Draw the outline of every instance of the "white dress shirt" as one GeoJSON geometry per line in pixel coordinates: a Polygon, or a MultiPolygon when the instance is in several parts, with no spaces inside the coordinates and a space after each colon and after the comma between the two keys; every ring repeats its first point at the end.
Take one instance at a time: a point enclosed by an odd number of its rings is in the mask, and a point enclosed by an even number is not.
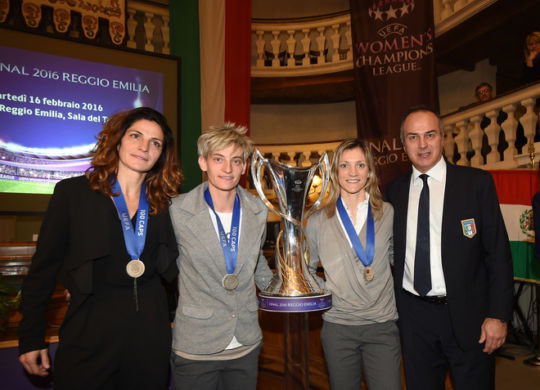
{"type": "MultiPolygon", "coordinates": [[[[426,173],[428,175],[429,199],[430,239],[430,264],[432,288],[427,296],[446,296],[446,287],[442,265],[441,246],[441,236],[446,175],[447,170],[445,161],[442,157],[439,162],[426,173]]],[[[422,173],[413,166],[410,184],[409,195],[407,219],[406,247],[404,273],[403,278],[403,288],[412,293],[418,295],[414,287],[414,277],[415,257],[419,199],[423,184],[422,179],[419,177],[422,173]]]]}

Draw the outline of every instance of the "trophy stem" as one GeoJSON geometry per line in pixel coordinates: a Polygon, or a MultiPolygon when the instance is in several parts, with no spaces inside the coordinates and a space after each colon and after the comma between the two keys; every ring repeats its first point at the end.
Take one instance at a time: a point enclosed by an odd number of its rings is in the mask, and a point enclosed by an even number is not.
{"type": "MultiPolygon", "coordinates": [[[[310,285],[307,281],[304,275],[296,272],[289,266],[288,266],[284,261],[280,263],[280,270],[281,278],[283,282],[279,291],[279,295],[286,296],[300,296],[313,295],[318,293],[313,291],[310,285]]],[[[279,261],[282,261],[281,257],[279,261]]]]}
{"type": "Polygon", "coordinates": [[[292,296],[290,297],[303,296],[320,295],[322,291],[310,275],[305,262],[306,255],[305,250],[295,237],[304,238],[302,229],[287,221],[284,221],[284,230],[288,231],[289,238],[285,244],[283,242],[283,230],[278,236],[276,242],[276,250],[275,254],[278,271],[280,278],[279,291],[276,295],[283,296],[292,296]]]}
{"type": "Polygon", "coordinates": [[[285,389],[290,390],[306,390],[310,389],[309,369],[309,324],[308,313],[286,313],[284,316],[284,360],[285,382],[285,389]]]}

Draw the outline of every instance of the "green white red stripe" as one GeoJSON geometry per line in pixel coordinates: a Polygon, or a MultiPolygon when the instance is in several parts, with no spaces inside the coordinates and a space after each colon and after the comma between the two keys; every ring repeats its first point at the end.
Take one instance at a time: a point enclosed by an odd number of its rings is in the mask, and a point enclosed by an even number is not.
{"type": "Polygon", "coordinates": [[[530,281],[540,281],[540,263],[534,259],[534,236],[532,212],[532,198],[538,190],[538,171],[534,170],[497,170],[491,172],[494,179],[501,208],[510,243],[514,265],[514,276],[520,279],[530,281]]]}
{"type": "Polygon", "coordinates": [[[226,120],[249,126],[250,92],[251,21],[251,0],[207,0],[199,2],[200,57],[201,65],[201,100],[202,128],[204,132],[209,126],[223,124],[226,120]]]}

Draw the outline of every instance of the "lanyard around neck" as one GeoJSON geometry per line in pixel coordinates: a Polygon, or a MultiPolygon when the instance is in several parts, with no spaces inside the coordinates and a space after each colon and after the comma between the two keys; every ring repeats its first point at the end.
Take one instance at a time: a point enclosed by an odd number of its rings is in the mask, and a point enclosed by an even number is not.
{"type": "Polygon", "coordinates": [[[117,180],[112,186],[113,193],[118,191],[119,195],[112,198],[118,211],[121,220],[126,248],[132,260],[139,259],[142,253],[144,248],[148,224],[148,202],[146,198],[145,187],[144,182],[141,186],[140,196],[138,209],[136,217],[135,229],[133,229],[126,202],[119,184],[117,180]]]}
{"type": "Polygon", "coordinates": [[[204,196],[207,203],[215,215],[217,223],[220,240],[226,263],[227,271],[231,275],[234,271],[236,266],[238,245],[238,240],[240,217],[240,203],[238,194],[236,194],[234,203],[231,226],[230,233],[230,239],[228,240],[224,229],[220,219],[216,211],[215,211],[211,195],[209,189],[206,189],[204,196]]]}
{"type": "Polygon", "coordinates": [[[364,266],[369,266],[373,262],[375,237],[374,230],[374,222],[370,202],[368,202],[368,210],[366,240],[366,249],[365,251],[360,240],[355,230],[351,220],[344,206],[340,195],[338,199],[336,206],[343,224],[357,256],[364,266]]]}

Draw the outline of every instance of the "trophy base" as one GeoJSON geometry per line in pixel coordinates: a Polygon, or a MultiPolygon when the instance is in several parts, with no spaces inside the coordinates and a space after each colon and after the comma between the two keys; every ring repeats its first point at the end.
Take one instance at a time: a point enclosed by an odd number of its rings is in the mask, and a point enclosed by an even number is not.
{"type": "Polygon", "coordinates": [[[267,294],[262,291],[259,295],[259,306],[261,310],[273,312],[296,313],[308,312],[326,310],[332,306],[332,300],[330,292],[325,291],[323,294],[308,296],[279,296],[267,294]]]}

